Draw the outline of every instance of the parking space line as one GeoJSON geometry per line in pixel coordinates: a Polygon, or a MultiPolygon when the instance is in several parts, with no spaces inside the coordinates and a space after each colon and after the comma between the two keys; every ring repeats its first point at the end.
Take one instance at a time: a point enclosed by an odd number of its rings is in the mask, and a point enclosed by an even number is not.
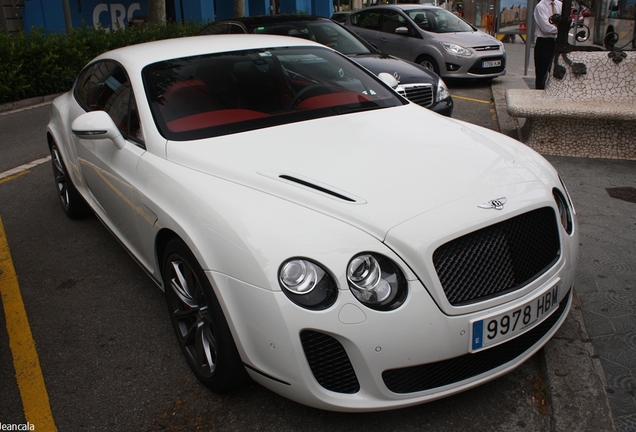
{"type": "Polygon", "coordinates": [[[475,102],[487,104],[491,104],[493,102],[490,100],[484,100],[473,98],[460,96],[456,95],[452,95],[453,100],[454,99],[458,99],[475,102]]]}
{"type": "Polygon", "coordinates": [[[1,183],[9,179],[9,177],[13,178],[21,174],[30,169],[47,162],[51,160],[51,155],[43,158],[35,160],[31,162],[6,171],[1,173],[0,174],[0,183],[1,183]]]}
{"type": "Polygon", "coordinates": [[[19,287],[3,225],[0,216],[0,292],[14,365],[18,387],[20,392],[26,421],[35,427],[35,430],[52,431],[57,431],[50,407],[48,394],[43,377],[37,352],[19,287]]]}

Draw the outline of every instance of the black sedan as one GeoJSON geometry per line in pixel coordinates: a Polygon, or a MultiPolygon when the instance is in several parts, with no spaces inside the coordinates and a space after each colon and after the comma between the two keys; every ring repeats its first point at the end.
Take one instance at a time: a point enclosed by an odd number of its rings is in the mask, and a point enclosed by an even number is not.
{"type": "Polygon", "coordinates": [[[387,73],[393,76],[397,81],[396,91],[414,103],[430,109],[440,114],[451,117],[453,107],[453,101],[447,87],[441,78],[433,72],[416,64],[382,53],[347,29],[329,19],[313,16],[281,15],[279,16],[264,16],[237,18],[213,22],[200,31],[199,35],[226,34],[265,34],[293,36],[312,40],[328,46],[350,57],[376,75],[387,73]]]}

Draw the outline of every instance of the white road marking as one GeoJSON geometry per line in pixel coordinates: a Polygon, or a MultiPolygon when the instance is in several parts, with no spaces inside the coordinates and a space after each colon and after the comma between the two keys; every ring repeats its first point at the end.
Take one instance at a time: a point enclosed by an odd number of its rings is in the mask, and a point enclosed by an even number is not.
{"type": "Polygon", "coordinates": [[[19,174],[51,160],[51,156],[47,156],[47,157],[35,160],[31,162],[17,167],[4,172],[0,173],[0,180],[15,175],[19,174]]]}

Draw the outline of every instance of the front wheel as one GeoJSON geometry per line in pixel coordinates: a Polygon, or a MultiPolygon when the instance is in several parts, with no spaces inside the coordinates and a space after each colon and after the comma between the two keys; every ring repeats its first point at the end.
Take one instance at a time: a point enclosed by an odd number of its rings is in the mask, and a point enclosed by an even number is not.
{"type": "Polygon", "coordinates": [[[54,142],[50,148],[52,163],[52,168],[58,196],[62,205],[64,211],[69,218],[76,219],[86,216],[90,213],[90,208],[73,184],[69,176],[65,165],[62,159],[59,149],[54,142]]]}
{"type": "Polygon", "coordinates": [[[200,381],[217,393],[227,392],[244,384],[247,379],[247,375],[222,310],[207,277],[189,249],[182,241],[175,239],[167,244],[163,269],[163,277],[166,299],[172,324],[180,346],[191,369],[200,381]]]}
{"type": "Polygon", "coordinates": [[[427,55],[426,55],[419,57],[416,62],[425,68],[430,70],[434,72],[438,75],[439,75],[439,68],[436,61],[431,57],[427,55]]]}

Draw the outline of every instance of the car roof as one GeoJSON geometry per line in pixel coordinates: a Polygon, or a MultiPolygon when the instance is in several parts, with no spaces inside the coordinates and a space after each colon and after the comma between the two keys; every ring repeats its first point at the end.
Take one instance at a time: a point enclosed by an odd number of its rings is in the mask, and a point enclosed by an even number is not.
{"type": "Polygon", "coordinates": [[[125,65],[129,70],[142,68],[149,64],[172,59],[217,53],[255,49],[294,46],[310,46],[325,47],[325,46],[308,40],[287,36],[243,34],[239,35],[206,35],[169,39],[128,46],[110,51],[100,55],[95,60],[107,58],[117,61],[125,65]]]}
{"type": "Polygon", "coordinates": [[[312,15],[259,15],[261,16],[244,17],[240,17],[216,21],[213,24],[233,22],[239,22],[249,26],[257,26],[261,24],[306,21],[331,21],[330,19],[312,15]]]}
{"type": "Polygon", "coordinates": [[[440,7],[427,4],[398,4],[396,5],[381,5],[369,7],[363,9],[357,12],[368,10],[379,9],[397,9],[406,11],[409,10],[435,9],[444,9],[440,7]]]}

